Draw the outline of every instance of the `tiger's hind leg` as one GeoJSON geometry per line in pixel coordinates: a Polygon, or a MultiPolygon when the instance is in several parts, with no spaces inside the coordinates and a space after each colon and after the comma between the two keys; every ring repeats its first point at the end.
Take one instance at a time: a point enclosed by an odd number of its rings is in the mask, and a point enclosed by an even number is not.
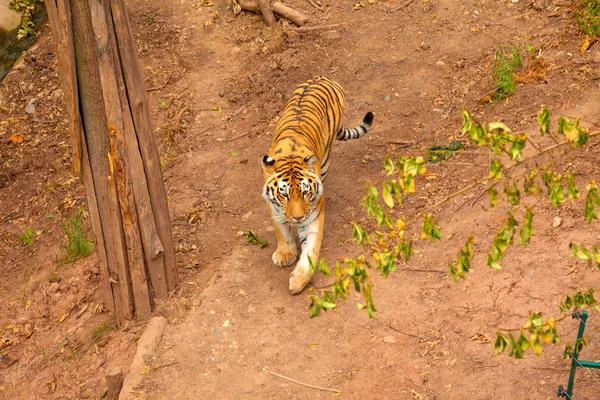
{"type": "Polygon", "coordinates": [[[310,264],[309,257],[318,262],[319,255],[323,234],[324,213],[323,200],[321,198],[321,204],[319,208],[319,214],[315,220],[306,225],[301,225],[298,230],[298,234],[301,242],[302,253],[298,262],[290,277],[289,288],[291,294],[299,294],[309,282],[313,274],[310,269],[310,264]]]}
{"type": "MultiPolygon", "coordinates": [[[[277,249],[272,256],[273,263],[278,266],[284,267],[292,265],[296,261],[298,252],[296,242],[288,224],[284,223],[282,224],[273,219],[273,223],[278,243],[277,249]]],[[[269,208],[273,215],[273,211],[270,206],[269,208]]]]}

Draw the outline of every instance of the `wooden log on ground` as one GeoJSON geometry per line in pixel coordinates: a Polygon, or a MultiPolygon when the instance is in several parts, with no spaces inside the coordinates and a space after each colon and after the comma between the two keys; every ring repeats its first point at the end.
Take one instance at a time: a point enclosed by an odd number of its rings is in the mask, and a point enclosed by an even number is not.
{"type": "Polygon", "coordinates": [[[120,367],[116,366],[112,366],[107,369],[105,376],[107,387],[107,392],[105,398],[108,400],[118,400],[121,390],[123,385],[124,377],[123,373],[120,367]]]}
{"type": "MultiPolygon", "coordinates": [[[[302,26],[308,22],[309,22],[309,17],[302,13],[279,2],[274,2],[271,6],[272,10],[277,14],[291,21],[297,25],[302,26]]],[[[258,14],[262,13],[258,3],[253,0],[244,0],[238,2],[242,10],[253,12],[258,14]]]]}
{"type": "Polygon", "coordinates": [[[302,13],[279,2],[275,2],[271,5],[274,12],[293,22],[298,26],[302,26],[309,21],[309,17],[302,13]]]}
{"type": "Polygon", "coordinates": [[[260,11],[267,26],[270,27],[276,24],[277,20],[269,4],[269,0],[257,0],[260,11]]]}

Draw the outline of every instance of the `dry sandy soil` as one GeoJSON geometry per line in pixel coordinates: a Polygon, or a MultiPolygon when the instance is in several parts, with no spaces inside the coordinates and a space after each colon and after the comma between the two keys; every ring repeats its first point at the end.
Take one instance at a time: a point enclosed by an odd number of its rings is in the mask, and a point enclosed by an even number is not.
{"type": "MultiPolygon", "coordinates": [[[[374,130],[361,140],[336,144],[326,190],[326,226],[322,253],[329,261],[361,253],[350,238],[352,221],[369,224],[361,202],[367,182],[382,181],[382,163],[387,155],[422,155],[431,146],[459,138],[461,108],[470,109],[480,121],[501,120],[515,129],[536,133],[535,117],[541,104],[550,106],[556,115],[582,116],[584,125],[597,130],[600,123],[600,49],[596,44],[584,54],[577,52],[580,38],[568,1],[545,2],[484,0],[377,1],[355,11],[350,1],[332,2],[322,13],[303,0],[285,1],[310,16],[312,25],[341,24],[334,28],[301,33],[284,21],[269,30],[255,14],[234,15],[225,0],[161,2],[136,0],[128,1],[163,159],[181,284],[167,302],[156,304],[155,315],[164,315],[170,322],[156,359],[148,360],[149,368],[138,391],[140,399],[321,399],[336,395],[294,383],[268,373],[273,372],[313,385],[341,390],[340,399],[550,399],[567,380],[570,362],[562,358],[563,345],[575,339],[577,322],[565,317],[560,326],[561,346],[546,346],[541,357],[528,353],[523,361],[493,354],[491,342],[497,330],[519,328],[532,310],[555,316],[564,294],[594,286],[599,273],[569,256],[570,241],[598,244],[598,222],[585,224],[582,200],[553,209],[545,199],[532,199],[537,234],[528,247],[511,246],[498,272],[485,266],[486,252],[506,213],[502,208],[490,210],[481,186],[436,208],[444,238],[435,243],[417,241],[414,258],[386,279],[375,277],[374,298],[379,311],[374,321],[356,307],[361,298],[356,295],[318,318],[308,319],[308,291],[293,297],[287,291],[290,269],[271,265],[275,239],[260,192],[263,179],[259,160],[268,148],[275,119],[297,84],[322,74],[338,80],[347,92],[347,126],[357,124],[368,109],[377,114],[374,130]],[[503,46],[521,44],[527,71],[529,45],[548,62],[546,79],[520,84],[508,101],[479,104],[478,100],[493,88],[490,76],[496,50],[503,46]],[[477,237],[473,270],[466,280],[455,283],[443,277],[447,266],[470,233],[477,237]],[[238,234],[250,228],[270,243],[261,249],[238,234]],[[555,215],[563,218],[561,227],[551,226],[555,215]]],[[[60,225],[84,203],[81,185],[71,172],[69,142],[51,34],[45,27],[37,44],[0,86],[0,399],[72,399],[101,397],[105,389],[103,374],[110,364],[128,368],[144,323],[132,322],[116,331],[101,304],[99,269],[94,255],[73,264],[61,264],[66,239],[60,225]],[[29,228],[37,234],[31,247],[16,238],[29,228]],[[7,139],[14,133],[25,135],[22,143],[13,144],[7,139]],[[24,111],[31,98],[37,98],[35,113],[24,111]]],[[[486,174],[490,156],[485,150],[469,147],[450,159],[428,167],[428,177],[419,180],[417,195],[406,197],[401,211],[408,217],[486,174]]],[[[599,175],[597,139],[582,152],[560,152],[538,159],[561,173],[576,167],[579,187],[599,175]]],[[[578,371],[574,399],[600,398],[600,375],[594,371],[578,371]]],[[[598,359],[598,313],[592,312],[587,330],[590,342],[581,357],[598,359]]],[[[319,288],[328,284],[328,278],[316,275],[312,283],[319,288]]]]}

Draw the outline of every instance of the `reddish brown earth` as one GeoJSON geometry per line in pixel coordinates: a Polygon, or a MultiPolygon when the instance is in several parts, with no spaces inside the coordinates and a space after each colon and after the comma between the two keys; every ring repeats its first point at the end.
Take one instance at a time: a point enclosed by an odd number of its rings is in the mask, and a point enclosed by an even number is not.
{"type": "MultiPolygon", "coordinates": [[[[511,246],[498,272],[485,266],[486,251],[506,214],[502,207],[487,211],[488,201],[480,186],[436,208],[444,238],[436,243],[418,241],[412,261],[385,280],[376,276],[373,294],[378,311],[374,321],[356,307],[362,298],[353,294],[347,302],[313,320],[308,318],[308,290],[293,298],[286,289],[291,268],[275,268],[270,259],[276,242],[260,192],[262,181],[260,157],[267,152],[275,119],[296,85],[314,76],[326,75],[338,81],[347,91],[346,125],[354,126],[369,109],[377,114],[375,126],[362,140],[335,144],[331,171],[325,190],[327,219],[322,253],[329,261],[361,253],[350,238],[352,221],[368,222],[361,203],[366,183],[382,181],[385,155],[424,155],[428,147],[458,139],[461,108],[471,109],[480,121],[500,120],[537,138],[535,118],[541,104],[550,106],[555,114],[583,117],[583,124],[596,131],[600,122],[600,51],[597,44],[582,55],[570,2],[547,1],[547,8],[537,9],[528,1],[379,1],[354,11],[351,2],[333,3],[322,14],[304,0],[285,1],[310,16],[312,25],[343,24],[333,29],[302,33],[284,22],[269,30],[255,14],[234,15],[224,0],[207,7],[196,1],[156,2],[136,0],[129,3],[163,160],[181,283],[168,302],[157,304],[155,313],[170,321],[157,359],[151,360],[138,396],[144,399],[327,399],[335,394],[306,387],[268,373],[273,372],[313,385],[341,390],[340,399],[551,399],[559,384],[567,384],[570,362],[562,358],[563,345],[575,339],[577,322],[565,317],[559,327],[561,345],[545,347],[541,357],[528,353],[524,360],[494,355],[491,343],[498,329],[519,329],[531,310],[557,316],[564,294],[594,286],[599,272],[568,255],[571,240],[598,245],[598,222],[585,224],[582,200],[553,209],[546,199],[531,199],[536,234],[529,246],[511,246]],[[518,43],[540,50],[549,67],[545,80],[520,84],[509,100],[493,104],[477,104],[492,87],[491,70],[497,48],[518,43]],[[473,269],[465,281],[455,283],[443,277],[447,267],[470,233],[477,237],[473,269]],[[270,243],[264,248],[249,244],[238,232],[251,229],[270,243]],[[563,219],[561,227],[551,227],[555,215],[563,219]]],[[[51,37],[46,27],[36,47],[25,56],[21,66],[0,84],[0,335],[0,398],[98,399],[104,392],[103,374],[110,364],[128,368],[143,324],[133,322],[118,331],[110,326],[99,337],[92,332],[111,318],[101,307],[99,269],[95,255],[73,264],[60,264],[66,239],[60,224],[84,204],[81,184],[71,173],[69,141],[51,37]],[[16,238],[29,228],[38,234],[29,247],[16,238]],[[35,112],[28,116],[24,109],[31,98],[38,98],[35,112]],[[13,133],[24,134],[23,142],[15,145],[7,141],[13,133]]],[[[409,217],[486,174],[490,153],[470,146],[445,162],[428,166],[428,175],[417,182],[417,193],[404,199],[402,213],[409,217]]],[[[597,139],[583,150],[540,157],[538,165],[552,164],[559,173],[575,167],[579,186],[599,176],[597,139]]],[[[596,371],[578,371],[574,399],[599,398],[600,376],[596,371]]],[[[598,359],[598,313],[592,311],[586,332],[591,342],[581,357],[598,359]]],[[[326,286],[330,279],[317,275],[312,280],[316,287],[326,286]]]]}

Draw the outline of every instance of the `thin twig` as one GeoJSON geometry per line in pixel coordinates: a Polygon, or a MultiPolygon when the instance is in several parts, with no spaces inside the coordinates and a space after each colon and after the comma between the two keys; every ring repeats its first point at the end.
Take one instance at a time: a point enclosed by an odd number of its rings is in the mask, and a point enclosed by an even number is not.
{"type": "Polygon", "coordinates": [[[395,12],[396,11],[401,10],[405,8],[415,1],[416,0],[408,0],[406,3],[389,11],[391,13],[395,12]]]}
{"type": "Polygon", "coordinates": [[[197,132],[192,132],[193,135],[199,135],[204,133],[208,131],[213,128],[215,127],[213,126],[208,126],[208,127],[201,131],[197,132]]]}
{"type": "Polygon", "coordinates": [[[527,136],[527,141],[539,152],[541,152],[542,151],[539,146],[528,137],[527,136]]]}
{"type": "Polygon", "coordinates": [[[247,132],[246,132],[237,136],[226,140],[227,142],[235,140],[245,136],[249,134],[251,132],[249,131],[247,132]]]}
{"type": "Polygon", "coordinates": [[[417,269],[405,268],[396,269],[399,270],[397,271],[412,272],[424,272],[430,273],[428,272],[444,274],[447,272],[443,271],[430,269],[417,269]]]}
{"type": "Polygon", "coordinates": [[[487,192],[491,189],[489,188],[495,186],[495,183],[485,189],[478,195],[474,198],[470,205],[470,209],[472,209],[475,203],[476,202],[487,192]]]}
{"type": "MultiPolygon", "coordinates": [[[[407,225],[411,224],[418,218],[435,208],[455,197],[472,189],[489,180],[491,178],[487,177],[478,180],[472,184],[462,189],[447,196],[443,199],[430,206],[426,207],[415,215],[412,219],[407,222],[407,225]]],[[[565,141],[556,143],[541,150],[541,152],[525,158],[514,164],[503,169],[503,174],[510,170],[540,156],[558,148],[573,143],[566,139],[565,141]]],[[[600,135],[600,131],[590,132],[588,136],[589,138],[600,135]]]]}
{"type": "Polygon", "coordinates": [[[164,364],[156,367],[153,369],[157,370],[161,368],[163,368],[171,366],[178,364],[178,361],[175,361],[175,362],[164,364]]]}
{"type": "Polygon", "coordinates": [[[313,0],[308,0],[309,4],[322,13],[325,13],[325,9],[324,7],[319,5],[313,0]]]}
{"type": "Polygon", "coordinates": [[[421,337],[417,335],[412,334],[401,331],[398,329],[388,324],[387,327],[395,331],[404,335],[416,338],[420,340],[426,340],[426,339],[421,337]]]}
{"type": "Polygon", "coordinates": [[[303,26],[296,29],[297,32],[304,32],[318,30],[324,30],[331,29],[344,25],[344,23],[338,23],[334,24],[327,25],[307,26],[303,26]]]}
{"type": "Polygon", "coordinates": [[[278,377],[295,383],[303,386],[319,390],[328,391],[333,392],[337,394],[341,393],[341,390],[328,388],[321,387],[305,383],[283,375],[266,370],[269,374],[273,375],[278,377]]]}
{"type": "Polygon", "coordinates": [[[320,290],[329,288],[333,286],[333,283],[331,284],[326,285],[322,286],[318,286],[314,285],[311,281],[309,284],[316,289],[320,290]]]}
{"type": "Polygon", "coordinates": [[[171,79],[171,78],[173,74],[172,71],[167,78],[164,84],[160,86],[149,88],[145,90],[148,92],[149,92],[162,89],[166,87],[171,79]]]}
{"type": "Polygon", "coordinates": [[[468,198],[462,203],[453,211],[448,219],[448,222],[450,222],[453,217],[462,207],[468,203],[470,199],[468,198]]]}
{"type": "Polygon", "coordinates": [[[241,106],[232,114],[230,120],[232,120],[234,119],[242,113],[245,107],[243,106],[241,106]]]}

